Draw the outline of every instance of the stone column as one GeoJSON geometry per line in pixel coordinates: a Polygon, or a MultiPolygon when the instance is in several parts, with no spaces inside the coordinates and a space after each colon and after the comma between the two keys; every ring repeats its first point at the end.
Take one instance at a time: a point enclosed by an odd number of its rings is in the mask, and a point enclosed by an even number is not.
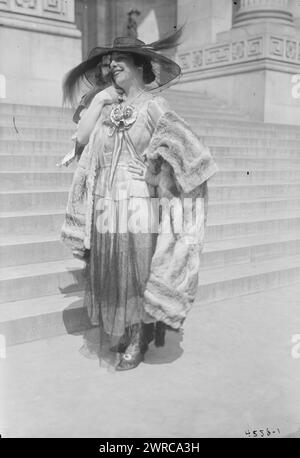
{"type": "Polygon", "coordinates": [[[61,86],[63,77],[68,70],[81,61],[81,34],[74,24],[74,0],[0,0],[0,64],[1,72],[6,78],[6,98],[3,102],[12,103],[38,105],[50,105],[59,106],[62,102],[62,95],[61,86]]]}
{"type": "Polygon", "coordinates": [[[239,27],[251,24],[256,24],[260,22],[271,21],[280,24],[290,25],[293,24],[293,16],[289,8],[289,0],[241,0],[238,4],[236,13],[234,19],[233,27],[239,27]]]}

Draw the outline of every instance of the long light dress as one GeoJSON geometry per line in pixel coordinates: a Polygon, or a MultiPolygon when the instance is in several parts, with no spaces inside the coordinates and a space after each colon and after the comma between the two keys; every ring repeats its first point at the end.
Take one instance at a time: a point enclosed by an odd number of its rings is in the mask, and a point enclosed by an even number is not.
{"type": "Polygon", "coordinates": [[[142,321],[149,323],[156,320],[145,312],[143,305],[143,294],[149,274],[152,257],[155,249],[157,234],[149,229],[148,218],[151,206],[151,200],[156,194],[156,189],[144,180],[134,179],[128,169],[128,165],[131,160],[145,161],[145,155],[158,119],[169,107],[164,98],[145,93],[133,104],[134,116],[129,118],[130,125],[124,130],[120,130],[112,123],[110,115],[115,106],[106,106],[102,113],[97,134],[99,138],[98,168],[94,193],[94,204],[91,241],[90,260],[88,266],[88,279],[86,292],[88,312],[91,323],[99,328],[101,340],[108,342],[108,347],[116,344],[127,328],[142,321]]]}

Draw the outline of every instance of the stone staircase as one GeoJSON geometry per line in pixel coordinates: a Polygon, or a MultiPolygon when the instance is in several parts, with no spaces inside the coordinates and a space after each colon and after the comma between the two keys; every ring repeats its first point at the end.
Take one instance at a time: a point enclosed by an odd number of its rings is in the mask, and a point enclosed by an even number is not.
{"type": "MultiPolygon", "coordinates": [[[[300,281],[300,128],[295,126],[263,124],[255,122],[203,95],[170,90],[167,95],[172,107],[188,121],[209,147],[221,170],[209,183],[209,213],[205,248],[203,253],[198,297],[194,307],[200,307],[203,302],[225,299],[294,283],[300,281]]],[[[55,164],[70,148],[72,131],[71,110],[57,108],[10,105],[2,103],[0,107],[0,154],[1,158],[0,201],[0,333],[6,336],[7,344],[13,344],[81,329],[87,323],[82,304],[82,292],[84,281],[81,262],[72,258],[70,251],[61,244],[59,237],[69,188],[74,167],[58,169],[55,164]]]]}

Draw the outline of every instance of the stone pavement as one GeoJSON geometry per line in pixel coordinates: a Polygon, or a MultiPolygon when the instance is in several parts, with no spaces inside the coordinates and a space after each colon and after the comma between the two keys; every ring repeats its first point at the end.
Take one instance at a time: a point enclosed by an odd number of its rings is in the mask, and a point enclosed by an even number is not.
{"type": "Polygon", "coordinates": [[[134,370],[122,373],[109,371],[99,366],[98,360],[85,358],[79,350],[82,345],[82,336],[66,335],[14,346],[7,349],[6,359],[1,359],[1,434],[5,437],[145,437],[246,437],[245,431],[269,428],[273,436],[300,436],[300,358],[292,358],[292,336],[300,334],[300,283],[285,287],[194,307],[185,323],[183,340],[177,333],[168,332],[166,347],[158,349],[152,346],[146,356],[146,361],[134,370]]]}

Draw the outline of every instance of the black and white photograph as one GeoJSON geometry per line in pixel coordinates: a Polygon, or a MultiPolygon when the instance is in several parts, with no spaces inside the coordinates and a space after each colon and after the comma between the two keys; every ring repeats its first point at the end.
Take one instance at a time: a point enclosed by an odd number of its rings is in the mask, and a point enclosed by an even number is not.
{"type": "Polygon", "coordinates": [[[96,439],[97,454],[115,453],[123,455],[160,452],[200,454],[202,438],[300,438],[300,0],[0,0],[0,449],[6,438],[83,438],[96,439]]]}

